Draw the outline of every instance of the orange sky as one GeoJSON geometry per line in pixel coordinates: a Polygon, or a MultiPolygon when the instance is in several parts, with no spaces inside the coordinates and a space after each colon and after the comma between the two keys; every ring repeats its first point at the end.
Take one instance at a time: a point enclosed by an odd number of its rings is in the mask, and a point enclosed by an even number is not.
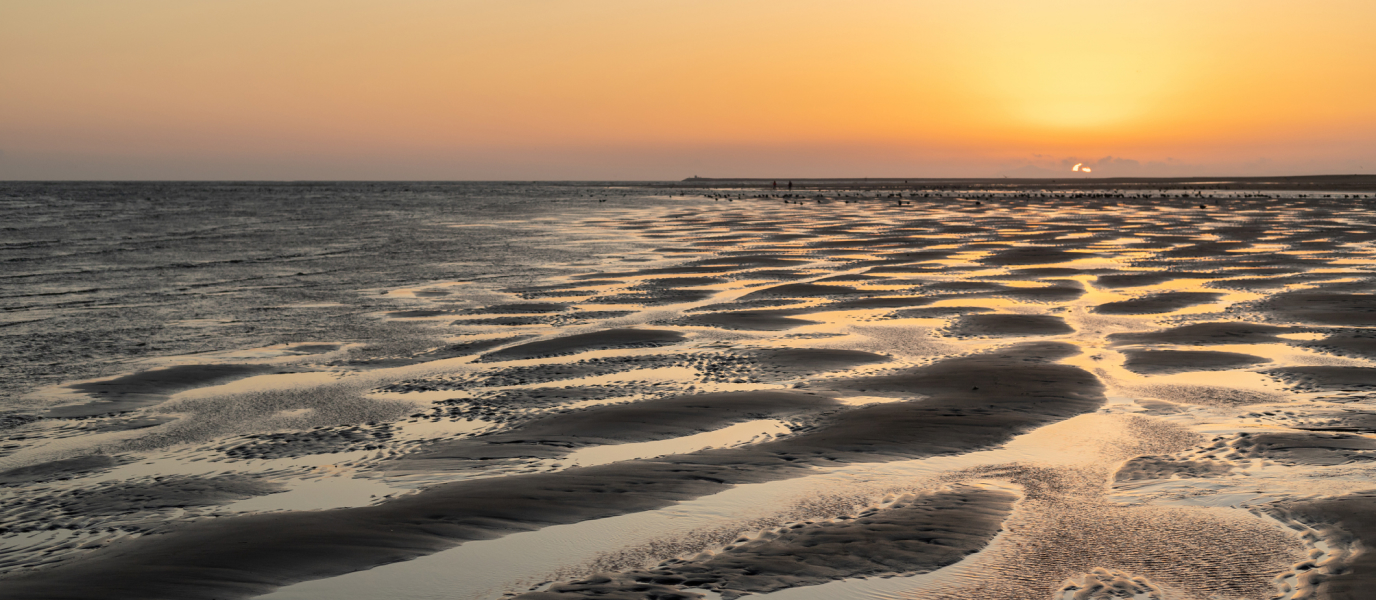
{"type": "Polygon", "coordinates": [[[1376,3],[1369,0],[962,0],[958,1],[666,0],[232,0],[6,0],[0,4],[0,179],[676,179],[688,176],[981,176],[1064,173],[1075,162],[1097,165],[1096,175],[1376,173],[1376,3]]]}

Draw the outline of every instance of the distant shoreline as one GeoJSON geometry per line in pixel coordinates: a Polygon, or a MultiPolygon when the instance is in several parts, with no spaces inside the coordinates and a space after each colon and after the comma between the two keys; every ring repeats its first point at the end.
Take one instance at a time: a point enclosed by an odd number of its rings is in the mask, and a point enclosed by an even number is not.
{"type": "Polygon", "coordinates": [[[1290,182],[1314,182],[1355,181],[1376,182],[1376,175],[1348,174],[1327,175],[1267,176],[1232,177],[1228,176],[1174,177],[1081,177],[1068,175],[1062,178],[1016,178],[998,177],[976,178],[939,178],[929,177],[909,178],[895,177],[873,178],[728,178],[695,177],[684,178],[681,182],[734,182],[763,183],[792,181],[796,183],[962,183],[985,182],[1025,183],[1068,182],[1136,183],[1170,182],[1175,183],[1290,182]]]}
{"type": "Polygon", "coordinates": [[[1278,189],[1284,185],[1288,189],[1304,189],[1338,191],[1376,191],[1376,175],[1317,175],[1258,177],[1081,177],[1069,176],[1062,178],[795,178],[718,178],[690,177],[678,182],[697,186],[742,187],[772,186],[776,183],[781,189],[791,183],[796,188],[824,189],[837,187],[894,189],[903,188],[997,187],[1020,188],[1028,187],[1101,188],[1115,187],[1156,188],[1183,186],[1214,189],[1278,189]]]}
{"type": "Polygon", "coordinates": [[[1221,177],[1155,178],[1144,177],[986,178],[718,178],[692,177],[676,181],[610,180],[414,180],[281,180],[64,180],[0,180],[0,189],[12,190],[28,186],[48,187],[52,186],[121,187],[147,185],[185,186],[206,188],[220,186],[305,188],[339,186],[390,188],[416,192],[454,186],[485,185],[503,187],[529,186],[670,189],[726,188],[824,192],[829,191],[1006,191],[1164,190],[1222,191],[1376,193],[1376,175],[1306,175],[1275,177],[1221,177]]]}

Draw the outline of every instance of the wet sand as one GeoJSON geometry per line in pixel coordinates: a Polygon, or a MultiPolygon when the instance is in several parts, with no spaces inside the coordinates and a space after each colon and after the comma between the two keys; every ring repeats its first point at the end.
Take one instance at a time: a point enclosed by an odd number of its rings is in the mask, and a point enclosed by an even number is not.
{"type": "Polygon", "coordinates": [[[45,416],[53,418],[72,418],[126,412],[164,402],[177,392],[223,383],[255,375],[272,372],[272,368],[259,365],[210,364],[206,365],[183,365],[132,374],[105,380],[73,384],[69,388],[94,400],[86,403],[50,409],[45,416]]]}
{"type": "MultiPolygon", "coordinates": [[[[488,245],[476,255],[419,253],[408,266],[370,271],[366,250],[335,267],[352,275],[290,300],[325,316],[280,318],[257,345],[189,336],[136,361],[93,353],[80,377],[35,373],[0,413],[0,598],[469,598],[700,597],[867,598],[1357,598],[1370,574],[1372,476],[1376,474],[1376,367],[1371,361],[1375,193],[1351,181],[1304,180],[1288,191],[1254,182],[1115,182],[1113,186],[814,181],[815,189],[786,193],[727,181],[712,189],[646,186],[458,187],[449,191],[493,200],[457,217],[439,203],[431,214],[441,225],[414,222],[419,239],[488,245]],[[500,569],[479,566],[488,548],[511,553],[500,569]],[[423,564],[445,565],[422,577],[393,576],[423,564]],[[569,527],[583,532],[572,547],[556,545],[569,527]],[[526,219],[536,201],[546,219],[526,219]]],[[[247,285],[286,273],[277,263],[246,279],[242,262],[220,261],[174,285],[238,275],[237,302],[257,312],[284,311],[285,297],[247,285]]],[[[58,332],[89,306],[55,304],[10,310],[17,335],[58,332]]],[[[72,279],[56,268],[72,259],[19,247],[43,290],[60,290],[72,279]]],[[[187,327],[233,328],[232,322],[207,320],[169,291],[161,315],[185,310],[187,327]]]]}
{"type": "Polygon", "coordinates": [[[693,559],[668,561],[653,568],[555,585],[548,590],[516,596],[524,600],[552,600],[593,597],[626,599],[652,597],[703,597],[681,589],[685,587],[711,590],[725,599],[795,587],[815,585],[837,579],[922,573],[955,563],[983,547],[997,533],[1017,497],[1008,491],[972,488],[923,496],[906,495],[883,507],[868,510],[851,518],[816,523],[805,522],[763,533],[754,539],[742,538],[716,554],[693,559]]]}
{"type": "Polygon", "coordinates": [[[1309,568],[1301,588],[1317,597],[1335,600],[1355,600],[1369,596],[1373,580],[1372,574],[1376,567],[1376,556],[1367,550],[1376,540],[1376,493],[1364,493],[1306,502],[1299,502],[1281,505],[1277,509],[1285,516],[1313,526],[1322,528],[1338,551],[1336,560],[1316,561],[1309,568]]]}

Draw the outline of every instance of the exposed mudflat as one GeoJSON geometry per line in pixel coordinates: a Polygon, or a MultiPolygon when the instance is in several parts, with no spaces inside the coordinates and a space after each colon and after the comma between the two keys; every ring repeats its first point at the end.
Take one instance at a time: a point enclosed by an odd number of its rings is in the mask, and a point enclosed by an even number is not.
{"type": "Polygon", "coordinates": [[[627,599],[654,597],[703,597],[691,591],[692,587],[713,591],[725,598],[822,583],[846,578],[905,575],[929,572],[954,563],[984,547],[1000,529],[1018,496],[1007,491],[966,487],[927,495],[907,494],[882,507],[871,508],[853,517],[817,522],[803,522],[763,532],[756,537],[741,539],[712,555],[667,561],[652,568],[608,575],[552,586],[548,590],[516,596],[523,600],[554,600],[589,597],[627,599]]]}
{"type": "Polygon", "coordinates": [[[1290,332],[1289,328],[1241,322],[1223,322],[1221,323],[1199,323],[1170,328],[1157,331],[1110,334],[1107,338],[1115,344],[1155,344],[1200,345],[1276,343],[1282,342],[1279,334],[1290,332]]]}
{"type": "Polygon", "coordinates": [[[806,311],[792,310],[754,310],[752,311],[732,311],[728,312],[695,314],[682,319],[680,323],[687,325],[694,325],[736,330],[765,331],[782,331],[819,322],[797,316],[808,313],[806,311]]]}
{"type": "Polygon", "coordinates": [[[1297,525],[1316,528],[1325,535],[1325,540],[1332,549],[1305,566],[1305,571],[1298,578],[1297,588],[1314,597],[1336,600],[1357,600],[1369,597],[1374,581],[1372,574],[1376,569],[1376,555],[1367,550],[1376,542],[1376,492],[1359,493],[1318,500],[1280,504],[1275,510],[1285,518],[1293,519],[1297,525]]]}
{"type": "Polygon", "coordinates": [[[68,386],[74,391],[93,399],[85,403],[49,409],[45,416],[56,418],[88,417],[103,414],[126,412],[165,401],[174,393],[244,378],[254,375],[272,372],[271,367],[260,365],[222,364],[207,364],[203,365],[182,365],[140,372],[110,379],[79,383],[68,386]]]}
{"type": "Polygon", "coordinates": [[[952,335],[961,336],[981,336],[1014,337],[1056,335],[1068,334],[1075,332],[1061,317],[1049,315],[996,314],[972,314],[960,318],[949,330],[952,335]]]}
{"type": "Polygon", "coordinates": [[[1123,367],[1138,374],[1161,374],[1188,371],[1215,370],[1230,370],[1270,361],[1266,358],[1242,353],[1188,350],[1126,350],[1122,352],[1126,357],[1123,367]]]}
{"type": "Polygon", "coordinates": [[[0,399],[0,599],[350,600],[452,598],[783,599],[1322,600],[1364,598],[1376,569],[1376,483],[1376,219],[1368,208],[1376,194],[1345,179],[1280,183],[1122,182],[1120,189],[1019,182],[956,190],[951,184],[818,182],[803,193],[732,182],[713,189],[659,184],[2,184],[7,214],[19,215],[0,251],[6,264],[0,399]]]}
{"type": "Polygon", "coordinates": [[[525,343],[505,348],[483,355],[480,360],[494,362],[560,356],[604,349],[656,347],[674,344],[684,339],[683,334],[675,331],[635,329],[612,329],[525,343]]]}
{"type": "Polygon", "coordinates": [[[1124,315],[1160,314],[1172,312],[1198,304],[1212,302],[1220,298],[1222,294],[1210,292],[1166,292],[1125,300],[1105,303],[1094,308],[1095,312],[1103,314],[1124,315]]]}

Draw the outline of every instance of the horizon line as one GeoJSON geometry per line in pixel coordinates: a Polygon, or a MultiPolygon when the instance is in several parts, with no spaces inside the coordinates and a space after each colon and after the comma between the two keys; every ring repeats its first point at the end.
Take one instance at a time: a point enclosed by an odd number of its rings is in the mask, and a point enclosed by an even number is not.
{"type": "Polygon", "coordinates": [[[261,179],[0,179],[0,184],[15,183],[277,183],[549,183],[661,183],[710,182],[824,182],[828,183],[849,182],[944,182],[968,181],[973,182],[1135,182],[1144,181],[1181,182],[1244,181],[1260,182],[1281,180],[1330,179],[1376,179],[1376,174],[1338,173],[1326,174],[1260,176],[1213,175],[1180,177],[1144,176],[1088,177],[1070,175],[1062,177],[1012,177],[1004,176],[970,177],[710,177],[695,176],[679,179],[261,179]]]}

